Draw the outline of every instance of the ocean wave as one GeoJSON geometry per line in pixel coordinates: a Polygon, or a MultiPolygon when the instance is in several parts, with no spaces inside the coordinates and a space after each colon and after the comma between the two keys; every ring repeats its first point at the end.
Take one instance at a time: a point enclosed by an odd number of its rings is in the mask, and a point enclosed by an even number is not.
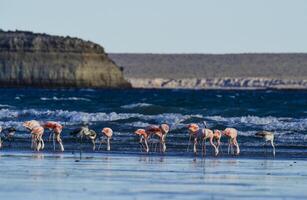
{"type": "Polygon", "coordinates": [[[41,119],[58,120],[75,122],[90,121],[114,121],[122,119],[126,119],[134,117],[138,117],[142,116],[141,114],[131,113],[118,113],[114,112],[108,113],[101,112],[95,113],[90,113],[77,111],[59,110],[42,110],[44,111],[34,109],[18,110],[0,109],[0,119],[10,119],[14,118],[27,119],[41,119]]]}
{"type": "Polygon", "coordinates": [[[206,120],[209,127],[223,126],[224,127],[233,127],[247,135],[253,135],[255,131],[264,130],[273,131],[279,134],[289,134],[297,132],[304,134],[307,129],[307,118],[288,118],[267,116],[267,117],[250,116],[234,117],[210,116],[182,114],[178,113],[167,113],[155,115],[147,115],[136,113],[120,113],[112,112],[108,113],[102,112],[91,113],[87,112],[62,110],[39,110],[35,109],[17,110],[5,108],[0,109],[0,123],[10,123],[6,125],[17,125],[15,124],[26,120],[35,119],[41,121],[53,120],[70,125],[79,124],[83,122],[115,122],[120,120],[124,120],[117,123],[122,123],[136,127],[144,127],[150,124],[155,124],[168,123],[173,130],[184,128],[187,124],[196,120],[199,123],[206,120]]]}
{"type": "Polygon", "coordinates": [[[15,107],[10,105],[4,104],[0,104],[0,108],[13,108],[15,107]]]}
{"type": "Polygon", "coordinates": [[[306,118],[296,119],[293,118],[275,117],[270,116],[266,117],[251,116],[233,117],[211,116],[206,116],[205,119],[217,122],[221,122],[228,126],[235,127],[246,127],[259,128],[267,130],[273,130],[280,131],[278,130],[298,131],[303,131],[307,129],[307,120],[306,118]]]}
{"type": "Polygon", "coordinates": [[[121,106],[121,108],[128,109],[130,109],[142,107],[147,107],[152,106],[152,104],[144,103],[132,103],[134,104],[130,104],[121,106]]]}
{"type": "Polygon", "coordinates": [[[55,97],[49,98],[45,97],[41,97],[40,100],[45,101],[91,101],[90,99],[79,97],[60,97],[60,98],[53,96],[55,97]]]}

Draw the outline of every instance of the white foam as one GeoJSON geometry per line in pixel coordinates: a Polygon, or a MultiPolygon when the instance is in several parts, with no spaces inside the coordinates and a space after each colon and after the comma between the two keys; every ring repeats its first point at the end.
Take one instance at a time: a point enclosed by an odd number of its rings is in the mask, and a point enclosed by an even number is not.
{"type": "Polygon", "coordinates": [[[141,107],[147,107],[152,106],[152,104],[144,103],[133,103],[135,104],[130,104],[121,106],[121,108],[127,109],[131,109],[141,107]]]}
{"type": "Polygon", "coordinates": [[[299,119],[285,118],[281,117],[279,118],[270,116],[264,117],[253,116],[231,117],[212,116],[208,116],[204,118],[212,121],[221,122],[230,127],[244,126],[247,127],[261,128],[267,130],[282,130],[299,131],[303,131],[307,129],[307,119],[305,118],[299,119]]]}
{"type": "Polygon", "coordinates": [[[13,108],[15,107],[10,105],[4,104],[0,104],[0,108],[13,108]]]}
{"type": "Polygon", "coordinates": [[[133,117],[138,117],[142,116],[141,114],[131,113],[117,113],[113,112],[109,113],[97,112],[99,113],[91,113],[74,111],[60,110],[44,110],[44,111],[33,109],[18,110],[0,109],[0,119],[24,118],[43,119],[47,118],[49,120],[64,120],[72,122],[93,121],[113,121],[123,119],[127,119],[133,117]]]}
{"type": "Polygon", "coordinates": [[[67,97],[63,98],[61,97],[59,98],[55,96],[51,98],[43,97],[41,97],[40,100],[45,101],[91,101],[90,99],[79,97],[67,97]]]}

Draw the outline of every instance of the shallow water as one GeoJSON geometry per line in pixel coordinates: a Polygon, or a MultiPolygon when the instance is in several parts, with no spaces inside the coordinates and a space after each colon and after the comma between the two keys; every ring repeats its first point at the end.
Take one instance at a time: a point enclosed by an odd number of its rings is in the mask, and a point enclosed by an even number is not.
{"type": "MultiPolygon", "coordinates": [[[[167,150],[169,154],[178,155],[184,153],[187,147],[188,137],[186,127],[188,123],[195,122],[200,124],[205,120],[211,129],[223,129],[227,127],[233,127],[239,130],[239,141],[242,150],[242,154],[248,157],[259,156],[264,156],[263,141],[253,135],[260,130],[266,130],[275,132],[276,136],[277,155],[287,157],[306,157],[307,127],[307,91],[301,90],[258,90],[254,91],[234,90],[225,91],[219,90],[145,90],[138,89],[130,90],[103,90],[81,89],[0,89],[0,124],[4,127],[12,126],[17,127],[16,140],[12,148],[8,148],[8,143],[4,141],[4,149],[15,150],[24,150],[29,148],[29,134],[22,126],[23,121],[33,119],[41,121],[52,120],[62,123],[65,127],[63,133],[64,143],[67,150],[79,149],[74,140],[70,137],[69,132],[78,127],[84,122],[88,122],[92,128],[99,133],[104,126],[112,127],[115,133],[112,142],[112,151],[125,153],[129,152],[134,153],[139,151],[138,138],[132,133],[138,128],[143,128],[150,124],[168,123],[171,129],[167,139],[167,150]]],[[[45,151],[52,151],[52,145],[47,144],[45,151]]],[[[84,151],[90,151],[90,145],[84,144],[84,151]]],[[[227,142],[226,138],[222,138],[223,145],[227,142]]],[[[45,141],[49,134],[46,130],[45,141]]],[[[226,146],[222,151],[226,152],[226,146]]]]}
{"type": "Polygon", "coordinates": [[[57,89],[0,89],[0,125],[5,127],[13,126],[17,128],[15,140],[10,148],[8,141],[4,140],[4,146],[0,151],[0,199],[137,199],[283,199],[307,199],[307,193],[307,159],[306,136],[307,124],[307,91],[263,90],[252,91],[190,90],[93,90],[83,89],[79,90],[57,89]],[[188,141],[186,126],[190,122],[202,123],[204,120],[211,129],[222,129],[226,127],[233,127],[239,130],[239,142],[242,153],[237,158],[227,154],[227,140],[222,137],[222,153],[217,157],[212,156],[212,149],[207,146],[208,152],[205,159],[193,156],[192,152],[186,152],[188,141]],[[42,153],[31,153],[29,133],[22,127],[22,122],[31,119],[43,121],[50,120],[58,121],[64,125],[63,138],[66,153],[52,153],[52,143],[47,141],[48,130],[45,135],[46,147],[42,153]],[[171,130],[167,138],[167,153],[163,156],[159,153],[144,154],[139,152],[138,138],[132,132],[138,128],[142,128],[150,124],[164,123],[170,124],[171,130]],[[86,142],[82,145],[82,160],[79,156],[79,146],[69,133],[84,122],[88,122],[92,128],[98,132],[107,125],[114,130],[114,137],[111,143],[111,153],[105,153],[105,145],[100,151],[92,152],[90,144],[86,142]],[[272,156],[271,149],[263,147],[263,141],[253,135],[263,129],[276,132],[276,158],[272,156]]]}
{"type": "Polygon", "coordinates": [[[301,160],[245,159],[240,158],[216,159],[205,159],[171,156],[159,156],[108,154],[84,154],[80,162],[78,155],[64,154],[1,152],[0,157],[0,199],[104,199],[214,199],[307,199],[306,185],[307,181],[307,161],[301,160]]]}

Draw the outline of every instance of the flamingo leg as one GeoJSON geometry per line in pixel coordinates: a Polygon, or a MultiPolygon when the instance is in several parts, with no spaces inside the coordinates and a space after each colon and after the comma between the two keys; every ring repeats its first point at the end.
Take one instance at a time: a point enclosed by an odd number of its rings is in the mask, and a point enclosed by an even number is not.
{"type": "Polygon", "coordinates": [[[228,154],[230,154],[231,143],[231,139],[229,139],[228,144],[228,154]]]}
{"type": "Polygon", "coordinates": [[[95,151],[96,147],[95,140],[93,139],[91,139],[91,141],[93,145],[93,151],[95,151]]]}
{"type": "Polygon", "coordinates": [[[217,141],[217,147],[220,152],[223,153],[222,150],[221,146],[221,142],[219,138],[217,141]]]}
{"type": "Polygon", "coordinates": [[[63,153],[64,151],[64,147],[62,141],[62,140],[59,133],[57,134],[56,135],[56,139],[60,146],[60,149],[63,153]]]}
{"type": "Polygon", "coordinates": [[[189,149],[191,141],[192,135],[190,133],[189,140],[187,148],[187,153],[189,150],[189,149]]]}
{"type": "Polygon", "coordinates": [[[53,146],[54,152],[56,150],[55,143],[55,133],[53,131],[52,138],[53,142],[53,146]]]}
{"type": "Polygon", "coordinates": [[[197,155],[197,137],[195,137],[194,140],[194,145],[193,150],[195,155],[197,155]]]}
{"type": "Polygon", "coordinates": [[[239,145],[236,138],[233,140],[234,147],[235,145],[236,147],[236,155],[239,155],[240,154],[240,150],[239,145]]]}
{"type": "Polygon", "coordinates": [[[32,133],[31,136],[31,149],[37,148],[35,146],[35,144],[34,135],[32,133]]]}
{"type": "Polygon", "coordinates": [[[145,151],[145,146],[143,144],[143,136],[141,136],[139,141],[141,153],[142,152],[144,148],[145,151]]]}
{"type": "Polygon", "coordinates": [[[49,143],[51,140],[51,138],[53,134],[53,131],[50,131],[48,139],[49,143]]]}
{"type": "Polygon", "coordinates": [[[107,138],[107,151],[110,151],[111,147],[110,146],[110,138],[107,138]]]}
{"type": "Polygon", "coordinates": [[[98,151],[99,151],[103,142],[100,138],[98,149],[98,151]]]}
{"type": "Polygon", "coordinates": [[[162,152],[164,153],[166,150],[166,144],[165,137],[167,136],[163,135],[162,138],[162,152]]]}
{"type": "Polygon", "coordinates": [[[274,140],[271,140],[271,144],[273,149],[273,155],[275,158],[275,147],[273,141],[274,140]]]}
{"type": "Polygon", "coordinates": [[[40,151],[41,147],[42,149],[42,144],[40,138],[41,137],[36,135],[35,138],[36,147],[36,151],[40,151]]]}
{"type": "Polygon", "coordinates": [[[42,151],[44,148],[44,142],[41,134],[40,138],[41,146],[42,151]]]}
{"type": "Polygon", "coordinates": [[[211,137],[210,139],[210,143],[213,147],[215,152],[215,156],[217,156],[219,152],[218,153],[218,148],[216,146],[213,142],[213,138],[211,137]]]}
{"type": "Polygon", "coordinates": [[[147,140],[149,139],[144,139],[145,146],[145,150],[148,154],[149,150],[148,141],[147,140]]]}
{"type": "Polygon", "coordinates": [[[81,135],[79,145],[79,151],[80,161],[82,157],[82,143],[83,135],[81,135]]]}
{"type": "Polygon", "coordinates": [[[205,156],[206,154],[206,141],[205,137],[202,141],[202,155],[205,156]]]}

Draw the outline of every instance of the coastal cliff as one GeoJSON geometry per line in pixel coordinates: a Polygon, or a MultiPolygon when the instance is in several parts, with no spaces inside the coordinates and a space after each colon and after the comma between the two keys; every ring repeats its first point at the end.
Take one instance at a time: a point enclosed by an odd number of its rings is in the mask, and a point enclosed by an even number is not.
{"type": "Polygon", "coordinates": [[[110,59],[101,46],[92,42],[70,37],[52,36],[45,34],[36,34],[31,32],[19,31],[0,31],[0,87],[10,86],[17,87],[23,86],[46,87],[83,87],[106,88],[114,88],[131,87],[130,83],[124,79],[122,72],[116,64],[110,59]]]}
{"type": "Polygon", "coordinates": [[[120,66],[124,68],[124,76],[128,79],[134,88],[180,88],[203,89],[262,89],[266,88],[287,89],[307,89],[307,54],[301,53],[286,53],[266,54],[261,54],[110,54],[110,57],[120,66]]]}

